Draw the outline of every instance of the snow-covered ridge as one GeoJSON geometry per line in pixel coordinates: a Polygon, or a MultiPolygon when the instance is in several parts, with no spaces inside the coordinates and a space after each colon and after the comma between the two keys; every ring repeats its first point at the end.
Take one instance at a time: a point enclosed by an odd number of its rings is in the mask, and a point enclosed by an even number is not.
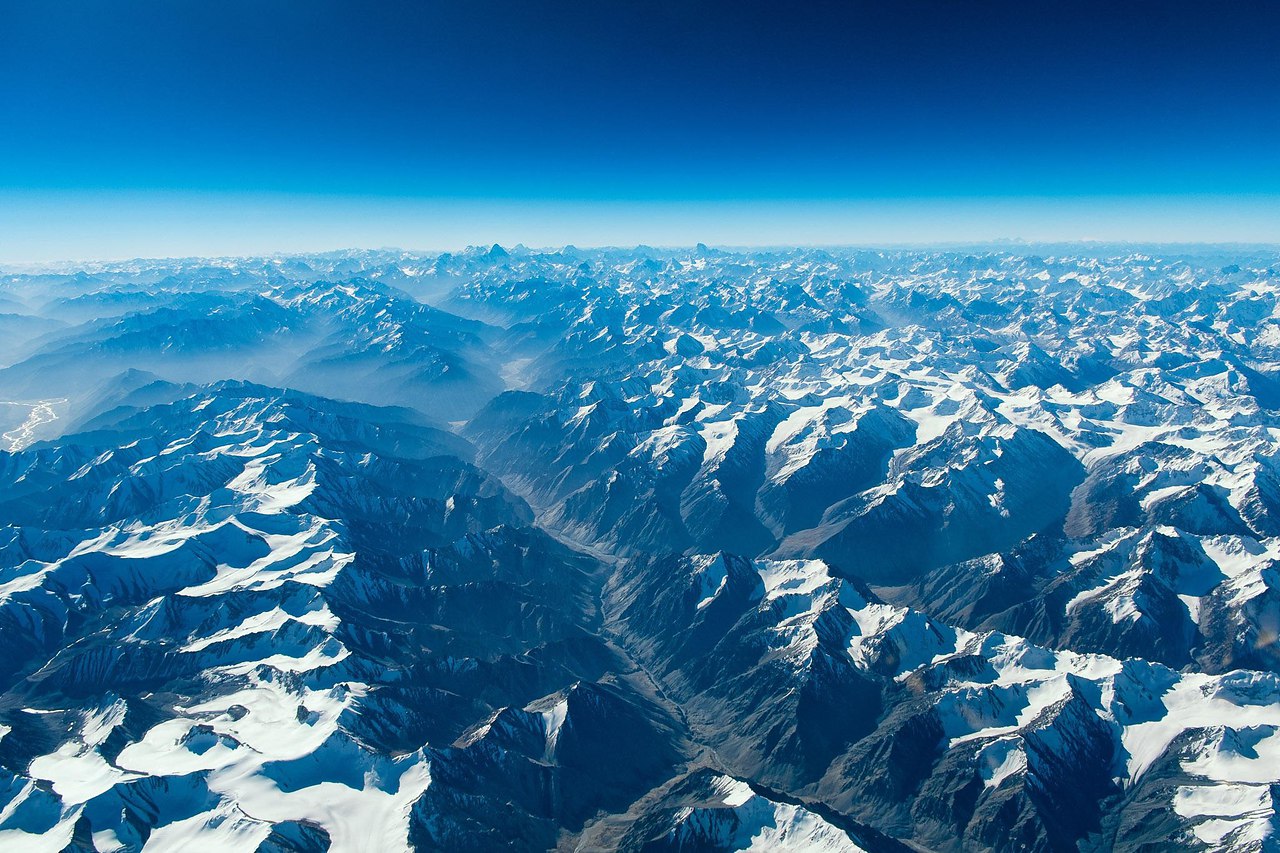
{"type": "MultiPolygon", "coordinates": [[[[1108,824],[1099,814],[1058,815],[1044,792],[1094,785],[1121,810],[1140,795],[1182,826],[1176,842],[1248,847],[1272,836],[1278,818],[1271,793],[1280,783],[1280,767],[1270,759],[1280,746],[1280,676],[1243,670],[1218,676],[1179,672],[1157,664],[1041,648],[1015,636],[957,630],[906,608],[891,606],[833,574],[822,561],[746,561],[720,554],[633,566],[618,573],[612,595],[620,630],[633,637],[666,687],[693,709],[727,754],[740,755],[738,773],[758,759],[758,750],[775,750],[772,760],[795,764],[792,783],[808,795],[838,801],[860,773],[884,773],[884,768],[866,766],[859,744],[882,737],[907,741],[919,736],[894,727],[894,716],[849,720],[849,727],[873,725],[865,739],[846,746],[808,741],[800,728],[773,747],[734,742],[757,722],[788,719],[807,701],[837,715],[846,689],[859,692],[862,706],[845,709],[856,717],[871,703],[905,693],[920,709],[912,726],[932,732],[913,744],[927,779],[952,764],[946,785],[973,784],[974,800],[959,806],[955,831],[976,841],[986,830],[988,803],[1027,796],[1031,819],[1107,849],[1135,845],[1142,829],[1108,824]],[[765,693],[745,697],[724,691],[721,685],[749,679],[769,685],[765,693]]],[[[928,813],[931,781],[905,796],[915,811],[928,813]]],[[[934,829],[917,818],[917,839],[928,844],[934,829]]]]}
{"type": "Polygon", "coordinates": [[[231,385],[210,389],[162,408],[138,412],[113,424],[114,450],[103,433],[90,433],[58,446],[27,451],[6,459],[7,494],[19,493],[24,480],[62,475],[79,497],[26,494],[20,515],[32,526],[10,528],[4,546],[8,566],[0,590],[0,640],[11,653],[5,673],[17,705],[10,709],[1,745],[33,754],[20,777],[10,774],[0,825],[0,842],[14,849],[61,850],[87,836],[97,850],[252,848],[284,833],[326,839],[338,850],[406,849],[410,808],[431,783],[430,758],[421,750],[391,757],[355,737],[350,720],[382,674],[358,648],[354,655],[341,611],[350,610],[353,592],[369,584],[378,549],[368,545],[388,513],[399,516],[399,537],[440,543],[526,516],[522,505],[465,463],[433,454],[457,442],[386,412],[364,411],[390,420],[350,420],[345,406],[272,389],[231,385]],[[45,753],[33,738],[46,720],[59,720],[66,739],[45,753]]]}

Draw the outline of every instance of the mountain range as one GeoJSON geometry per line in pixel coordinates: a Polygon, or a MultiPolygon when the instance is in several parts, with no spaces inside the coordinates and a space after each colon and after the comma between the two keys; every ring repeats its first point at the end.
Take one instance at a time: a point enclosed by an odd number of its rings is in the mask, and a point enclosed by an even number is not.
{"type": "Polygon", "coordinates": [[[1280,851],[1280,252],[1233,247],[1033,246],[964,250],[717,250],[480,248],[437,255],[386,250],[243,259],[144,260],[0,273],[0,848],[19,850],[605,850],[1040,851],[1280,851]]]}

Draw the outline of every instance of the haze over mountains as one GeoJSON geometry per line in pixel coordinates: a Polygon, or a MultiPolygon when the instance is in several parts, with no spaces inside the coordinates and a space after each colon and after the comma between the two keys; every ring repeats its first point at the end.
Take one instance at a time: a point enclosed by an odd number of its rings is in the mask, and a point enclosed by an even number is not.
{"type": "Polygon", "coordinates": [[[508,250],[497,246],[441,255],[359,250],[307,257],[133,262],[0,276],[0,847],[27,850],[867,850],[1278,850],[1280,833],[1280,252],[1238,248],[1030,247],[983,251],[508,250]]]}

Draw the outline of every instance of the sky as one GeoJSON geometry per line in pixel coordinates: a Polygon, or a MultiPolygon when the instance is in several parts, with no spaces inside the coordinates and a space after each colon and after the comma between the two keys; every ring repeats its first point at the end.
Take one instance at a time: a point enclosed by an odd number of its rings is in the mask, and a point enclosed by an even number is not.
{"type": "Polygon", "coordinates": [[[718,3],[627,0],[420,0],[416,2],[0,0],[0,261],[317,250],[356,245],[443,249],[469,244],[894,244],[1003,238],[1280,242],[1280,5],[1271,1],[919,0],[718,3]]]}

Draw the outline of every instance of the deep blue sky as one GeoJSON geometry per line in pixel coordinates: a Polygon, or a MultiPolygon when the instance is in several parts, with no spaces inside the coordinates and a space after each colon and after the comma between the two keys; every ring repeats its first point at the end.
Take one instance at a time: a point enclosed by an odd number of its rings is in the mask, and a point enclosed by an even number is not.
{"type": "Polygon", "coordinates": [[[58,222],[60,200],[110,199],[122,218],[164,198],[308,198],[321,207],[343,197],[403,202],[549,204],[759,204],[778,202],[923,204],[922,200],[1029,199],[1157,199],[1184,208],[1198,197],[1242,198],[1263,221],[1280,195],[1280,3],[906,0],[873,3],[460,0],[453,2],[104,2],[100,0],[0,0],[0,184],[10,236],[2,256],[14,257],[15,208],[30,204],[58,222]]]}

